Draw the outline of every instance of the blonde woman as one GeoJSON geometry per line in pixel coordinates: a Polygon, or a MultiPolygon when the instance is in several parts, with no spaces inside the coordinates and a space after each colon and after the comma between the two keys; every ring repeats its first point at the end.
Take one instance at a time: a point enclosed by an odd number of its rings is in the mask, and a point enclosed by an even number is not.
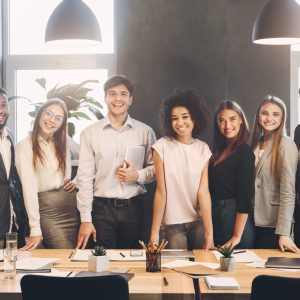
{"type": "Polygon", "coordinates": [[[274,96],[267,96],[262,100],[257,109],[253,133],[252,144],[252,148],[255,154],[255,186],[254,219],[256,228],[254,244],[255,248],[279,248],[283,251],[288,250],[294,252],[300,252],[294,243],[291,237],[294,207],[295,205],[295,177],[298,160],[298,151],[294,141],[285,135],[286,107],[283,101],[274,96]]]}

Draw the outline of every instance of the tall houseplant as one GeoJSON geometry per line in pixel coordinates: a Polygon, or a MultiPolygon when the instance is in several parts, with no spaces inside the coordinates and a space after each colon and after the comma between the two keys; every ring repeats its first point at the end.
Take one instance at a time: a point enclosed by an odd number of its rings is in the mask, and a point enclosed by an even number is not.
{"type": "MultiPolygon", "coordinates": [[[[99,80],[86,80],[80,83],[76,84],[67,84],[60,86],[58,82],[54,87],[47,91],[47,83],[45,78],[40,78],[35,80],[46,92],[46,101],[54,98],[58,98],[65,102],[68,112],[68,135],[72,138],[75,133],[75,126],[71,118],[74,118],[78,120],[84,119],[91,120],[90,116],[84,111],[86,109],[93,115],[98,119],[104,118],[101,112],[102,106],[97,100],[87,94],[93,89],[86,87],[86,85],[90,83],[99,83],[99,80]]],[[[38,110],[43,103],[44,102],[33,103],[32,100],[25,97],[19,96],[12,96],[14,97],[9,97],[8,101],[21,98],[27,99],[34,107],[33,111],[29,112],[29,115],[34,118],[38,110]]]]}

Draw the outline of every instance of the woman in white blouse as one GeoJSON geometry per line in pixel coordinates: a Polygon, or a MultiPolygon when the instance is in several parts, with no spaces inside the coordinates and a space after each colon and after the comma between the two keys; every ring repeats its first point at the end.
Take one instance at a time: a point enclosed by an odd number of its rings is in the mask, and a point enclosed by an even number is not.
{"type": "Polygon", "coordinates": [[[43,245],[47,248],[74,248],[76,244],[77,233],[79,226],[79,215],[76,206],[76,184],[70,180],[71,174],[70,156],[67,147],[66,133],[67,123],[67,109],[64,103],[58,99],[52,99],[43,104],[37,113],[32,132],[16,146],[16,165],[22,184],[25,204],[29,219],[30,229],[30,236],[26,244],[21,250],[34,250],[43,240],[43,245]]]}

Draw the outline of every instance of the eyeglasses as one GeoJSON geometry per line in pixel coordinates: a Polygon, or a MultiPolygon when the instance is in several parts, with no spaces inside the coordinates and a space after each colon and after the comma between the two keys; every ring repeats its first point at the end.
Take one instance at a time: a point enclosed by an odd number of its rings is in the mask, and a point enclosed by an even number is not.
{"type": "Polygon", "coordinates": [[[58,115],[54,115],[54,113],[50,110],[44,110],[45,115],[50,119],[54,118],[54,121],[57,123],[62,123],[64,119],[62,116],[58,115]]]}

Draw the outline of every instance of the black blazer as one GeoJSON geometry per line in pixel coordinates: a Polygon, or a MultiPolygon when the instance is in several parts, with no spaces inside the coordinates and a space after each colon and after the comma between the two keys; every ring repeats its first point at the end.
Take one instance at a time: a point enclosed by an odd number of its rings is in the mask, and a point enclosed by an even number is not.
{"type": "Polygon", "coordinates": [[[8,129],[8,138],[11,143],[11,164],[9,176],[7,175],[3,159],[0,153],[0,239],[4,239],[5,233],[9,230],[10,224],[10,218],[11,212],[9,199],[11,199],[11,202],[15,216],[16,221],[18,228],[18,241],[19,239],[18,247],[24,246],[25,240],[25,236],[29,236],[29,230],[28,219],[25,207],[24,202],[21,183],[15,166],[15,152],[14,147],[13,138],[11,134],[8,129]]]}

